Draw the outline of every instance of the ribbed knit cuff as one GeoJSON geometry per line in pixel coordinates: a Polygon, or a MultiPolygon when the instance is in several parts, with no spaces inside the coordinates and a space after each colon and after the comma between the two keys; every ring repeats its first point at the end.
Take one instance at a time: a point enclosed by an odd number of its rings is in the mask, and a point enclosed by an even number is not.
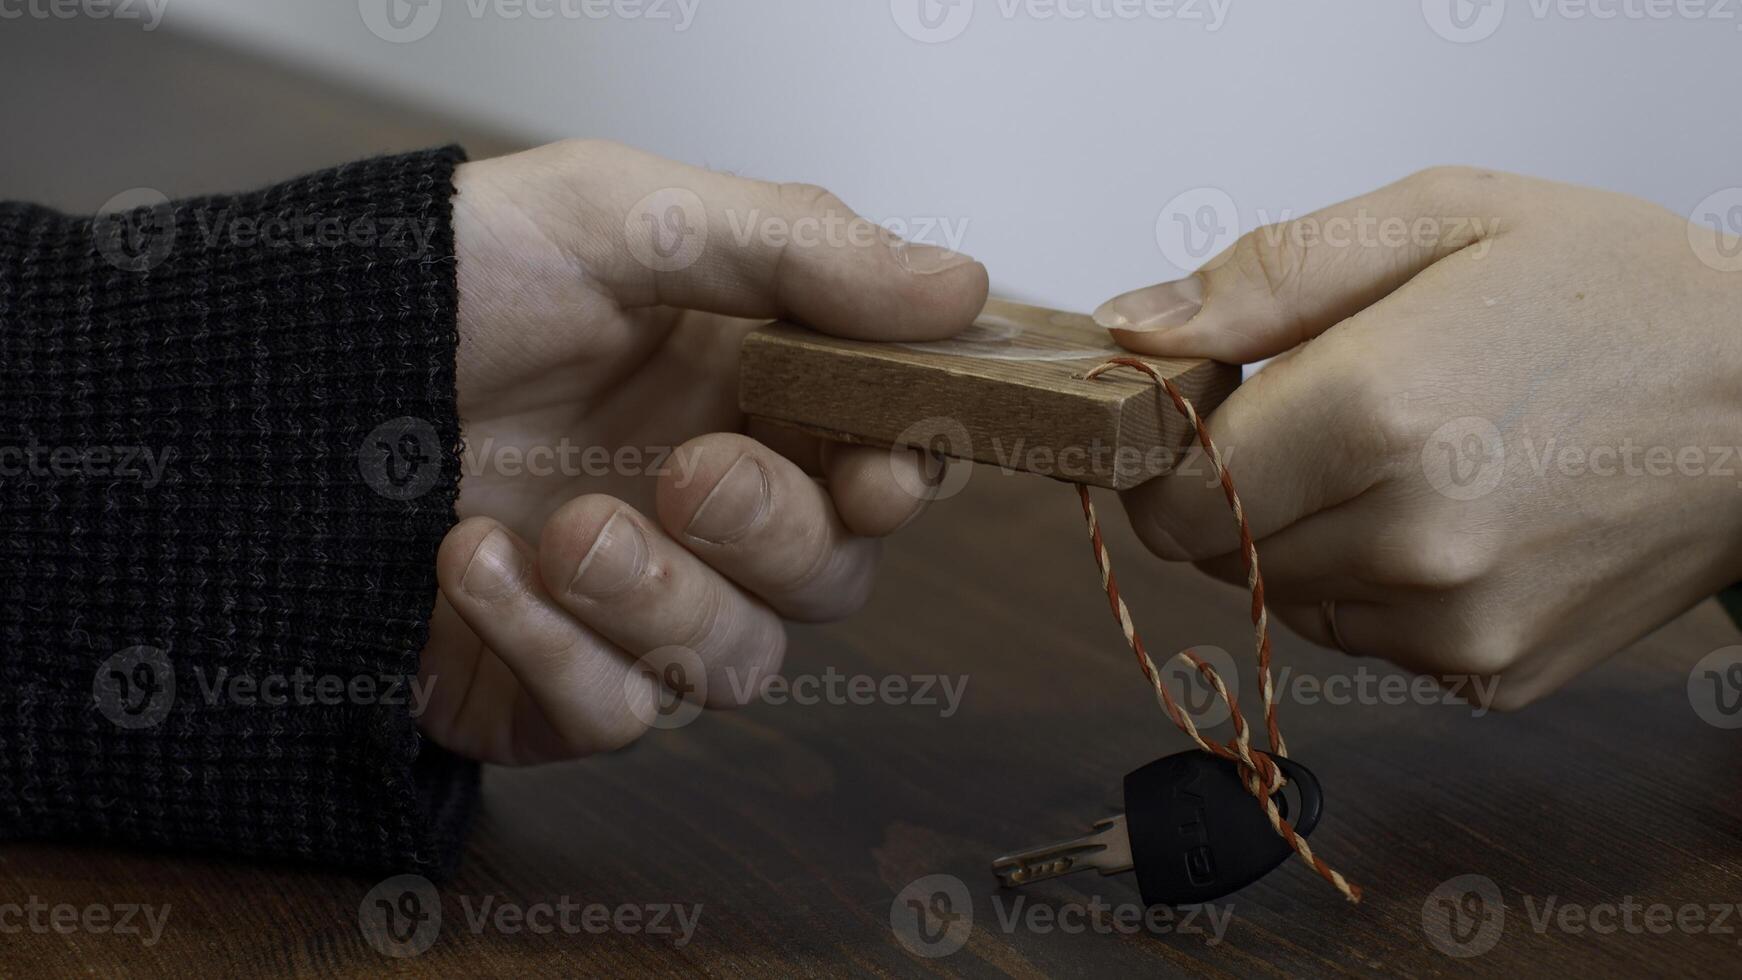
{"type": "Polygon", "coordinates": [[[452,173],[464,155],[455,147],[350,164],[252,193],[169,202],[148,191],[129,192],[93,220],[31,206],[0,205],[0,836],[108,841],[442,876],[452,871],[477,800],[477,770],[422,739],[416,725],[418,663],[437,589],[433,562],[458,493],[460,437],[454,397],[458,289],[451,217],[452,173]]]}

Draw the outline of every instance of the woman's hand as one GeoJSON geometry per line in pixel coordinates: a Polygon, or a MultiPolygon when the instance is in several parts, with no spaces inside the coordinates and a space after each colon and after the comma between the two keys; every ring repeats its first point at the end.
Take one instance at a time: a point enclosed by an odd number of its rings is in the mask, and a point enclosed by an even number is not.
{"type": "MultiPolygon", "coordinates": [[[[1126,294],[1102,306],[1096,318],[1132,351],[1248,362],[1282,354],[1214,413],[1211,431],[1227,455],[1252,524],[1273,610],[1297,630],[1324,645],[1340,641],[1351,654],[1385,657],[1423,673],[1495,676],[1499,708],[1528,703],[1742,576],[1742,296],[1742,273],[1727,270],[1739,244],[1634,198],[1499,173],[1450,167],[1432,170],[1306,218],[1250,233],[1193,278],[1126,294]]],[[[1225,503],[1201,478],[1182,475],[1155,480],[1125,495],[1135,528],[1155,553],[1244,584],[1225,503]]]]}
{"type": "Polygon", "coordinates": [[[664,675],[716,707],[736,702],[778,670],[784,649],[783,617],[813,621],[844,617],[867,599],[880,537],[911,520],[923,505],[921,456],[832,444],[786,432],[748,430],[737,409],[736,368],[740,340],[758,321],[785,316],[842,336],[884,340],[935,340],[967,328],[987,298],[987,272],[966,256],[896,239],[817,187],[762,183],[686,167],[613,144],[571,141],[460,168],[455,205],[460,297],[459,407],[468,452],[459,505],[463,521],[448,534],[437,560],[441,591],[421,672],[434,689],[421,726],[435,741],[469,756],[506,765],[553,761],[621,747],[646,730],[662,692],[637,659],[677,647],[705,676],[664,675]]]}

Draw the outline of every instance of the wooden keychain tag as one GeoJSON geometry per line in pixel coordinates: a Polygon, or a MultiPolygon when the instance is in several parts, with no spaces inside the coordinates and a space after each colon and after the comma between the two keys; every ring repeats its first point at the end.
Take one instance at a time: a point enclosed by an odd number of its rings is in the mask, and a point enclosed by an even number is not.
{"type": "MultiPolygon", "coordinates": [[[[1088,370],[1124,352],[1088,317],[993,299],[968,331],[947,340],[917,343],[866,342],[832,337],[789,323],[773,323],[748,335],[742,349],[740,403],[744,413],[836,440],[883,446],[903,445],[1081,484],[1124,490],[1171,471],[1194,438],[1190,424],[1156,395],[1155,383],[1138,375],[1085,379],[1088,370]]],[[[1239,367],[1206,360],[1142,358],[1207,414],[1222,402],[1240,383],[1239,367]]]]}

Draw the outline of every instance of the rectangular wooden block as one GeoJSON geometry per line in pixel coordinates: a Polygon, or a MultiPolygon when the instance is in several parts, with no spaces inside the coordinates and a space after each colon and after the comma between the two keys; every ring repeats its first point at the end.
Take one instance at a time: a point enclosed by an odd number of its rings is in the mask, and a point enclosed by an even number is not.
{"type": "MultiPolygon", "coordinates": [[[[1088,316],[993,300],[969,331],[949,340],[921,343],[876,343],[834,338],[792,324],[774,323],[747,336],[742,353],[740,403],[745,413],[839,440],[885,446],[903,445],[1072,482],[1123,490],[1170,471],[1193,441],[1189,425],[1165,394],[1146,376],[1124,367],[1089,381],[1083,374],[1108,358],[1125,354],[1088,316]]],[[[1176,385],[1206,416],[1239,385],[1239,367],[1209,361],[1143,358],[1176,385]]]]}

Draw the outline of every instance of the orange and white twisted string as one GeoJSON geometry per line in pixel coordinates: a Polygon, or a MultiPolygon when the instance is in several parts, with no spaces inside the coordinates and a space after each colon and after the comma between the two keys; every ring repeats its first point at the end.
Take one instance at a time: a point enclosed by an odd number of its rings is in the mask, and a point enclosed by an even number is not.
{"type": "MultiPolygon", "coordinates": [[[[1315,855],[1307,842],[1281,814],[1273,797],[1283,784],[1283,775],[1268,755],[1253,753],[1248,727],[1236,700],[1213,668],[1189,648],[1179,653],[1196,669],[1229,708],[1235,737],[1226,743],[1206,738],[1172,697],[1145,648],[1119,590],[1088,487],[1077,486],[1104,588],[1114,616],[1166,714],[1200,749],[1237,763],[1247,788],[1263,806],[1272,827],[1304,861],[1352,902],[1360,902],[1361,890],[1315,855]]],[[[1276,706],[1270,666],[1271,650],[1263,583],[1250,527],[1230,474],[1203,421],[1189,400],[1168,380],[1147,363],[1134,357],[1115,357],[1085,374],[1091,380],[1119,366],[1132,368],[1149,376],[1167,395],[1192,426],[1232,510],[1238,528],[1242,560],[1252,598],[1251,617],[1255,631],[1259,683],[1271,756],[1286,757],[1286,747],[1276,721],[1276,706]]]]}

